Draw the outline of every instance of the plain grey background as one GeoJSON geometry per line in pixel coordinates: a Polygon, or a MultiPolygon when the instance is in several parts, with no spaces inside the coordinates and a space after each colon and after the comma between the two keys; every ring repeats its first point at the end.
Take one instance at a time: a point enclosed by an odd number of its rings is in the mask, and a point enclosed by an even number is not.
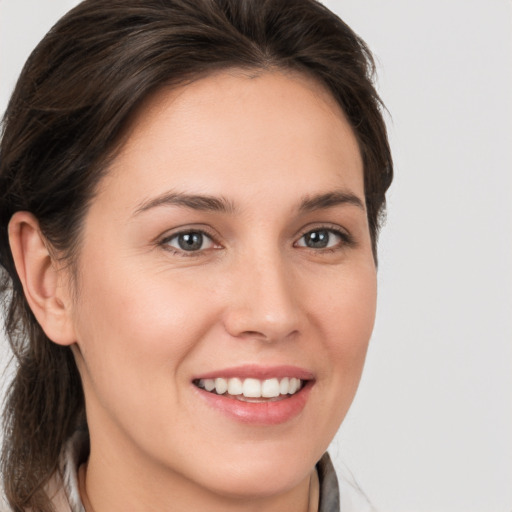
{"type": "MultiPolygon", "coordinates": [[[[343,18],[369,45],[378,61],[378,88],[392,116],[388,121],[397,174],[389,196],[387,224],[382,234],[380,248],[378,317],[359,393],[331,449],[337,467],[347,464],[379,512],[512,512],[512,93],[512,2],[508,0],[325,0],[326,4],[343,18]]],[[[53,23],[78,2],[71,0],[0,0],[0,108],[2,112],[26,57],[53,23]]],[[[1,358],[5,365],[9,354],[2,342],[1,358]]]]}

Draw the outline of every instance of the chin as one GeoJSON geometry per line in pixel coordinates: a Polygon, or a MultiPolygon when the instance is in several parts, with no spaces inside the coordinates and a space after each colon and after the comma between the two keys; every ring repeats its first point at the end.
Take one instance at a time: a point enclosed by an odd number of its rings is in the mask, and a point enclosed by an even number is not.
{"type": "Polygon", "coordinates": [[[240,446],[236,448],[237,453],[230,453],[227,449],[221,460],[210,458],[204,460],[217,460],[217,463],[209,463],[199,477],[202,481],[202,487],[210,489],[216,494],[235,499],[261,499],[286,493],[299,485],[304,479],[308,478],[315,465],[323,454],[325,450],[321,448],[314,449],[302,441],[289,444],[281,442],[281,446],[272,445],[262,446],[240,446]]]}
{"type": "Polygon", "coordinates": [[[301,467],[301,468],[289,466],[285,471],[280,467],[276,467],[271,463],[262,460],[261,463],[247,467],[231,467],[229,473],[212,475],[212,479],[205,483],[207,487],[217,494],[224,496],[231,499],[263,499],[279,495],[284,494],[298,486],[305,478],[308,478],[314,465],[301,467]]]}

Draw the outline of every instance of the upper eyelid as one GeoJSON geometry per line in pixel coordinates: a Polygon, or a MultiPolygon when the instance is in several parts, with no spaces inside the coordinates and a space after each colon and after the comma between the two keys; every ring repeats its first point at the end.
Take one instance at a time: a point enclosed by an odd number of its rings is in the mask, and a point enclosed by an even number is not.
{"type": "Polygon", "coordinates": [[[182,226],[168,230],[163,233],[156,238],[156,243],[162,243],[182,234],[191,233],[200,233],[209,237],[216,243],[220,244],[219,240],[220,236],[210,228],[200,225],[196,226],[192,225],[185,225],[187,226],[182,226]]]}
{"type": "Polygon", "coordinates": [[[298,239],[302,237],[308,233],[313,231],[324,230],[331,231],[349,237],[351,236],[350,232],[345,228],[337,224],[329,223],[317,223],[319,224],[314,223],[306,226],[300,230],[297,235],[298,239]]]}

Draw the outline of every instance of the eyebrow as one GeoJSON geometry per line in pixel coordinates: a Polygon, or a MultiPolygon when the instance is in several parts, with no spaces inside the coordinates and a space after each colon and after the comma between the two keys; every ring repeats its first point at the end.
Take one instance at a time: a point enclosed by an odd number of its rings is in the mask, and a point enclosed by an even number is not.
{"type": "MultiPolygon", "coordinates": [[[[159,196],[142,202],[133,215],[137,215],[151,209],[161,206],[179,206],[201,211],[208,211],[232,214],[237,211],[235,204],[227,198],[207,195],[189,194],[177,192],[168,192],[159,196]]],[[[334,207],[339,205],[348,204],[356,206],[364,211],[365,207],[363,201],[357,196],[350,192],[342,190],[338,190],[304,197],[301,201],[298,210],[303,213],[334,207]]]]}
{"type": "Polygon", "coordinates": [[[364,211],[365,209],[364,202],[356,195],[350,192],[342,190],[339,190],[311,196],[306,196],[302,201],[299,208],[300,212],[309,212],[317,210],[330,208],[339,205],[348,204],[356,206],[364,211]]]}
{"type": "Polygon", "coordinates": [[[137,215],[150,209],[161,206],[180,206],[201,211],[210,211],[224,213],[233,213],[236,209],[233,203],[229,200],[223,197],[217,197],[205,195],[189,194],[182,193],[168,192],[157,197],[143,202],[135,211],[133,215],[137,215]]]}

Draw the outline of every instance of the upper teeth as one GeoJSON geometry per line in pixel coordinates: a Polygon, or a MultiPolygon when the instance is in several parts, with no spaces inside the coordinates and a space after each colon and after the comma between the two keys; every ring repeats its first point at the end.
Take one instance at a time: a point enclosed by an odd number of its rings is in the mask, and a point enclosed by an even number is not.
{"type": "Polygon", "coordinates": [[[233,378],[199,379],[198,386],[208,391],[222,394],[227,393],[231,395],[242,395],[248,398],[268,398],[277,397],[280,395],[293,394],[301,389],[302,383],[301,379],[290,377],[286,377],[281,379],[274,378],[262,380],[251,378],[242,379],[238,378],[233,378]]]}

